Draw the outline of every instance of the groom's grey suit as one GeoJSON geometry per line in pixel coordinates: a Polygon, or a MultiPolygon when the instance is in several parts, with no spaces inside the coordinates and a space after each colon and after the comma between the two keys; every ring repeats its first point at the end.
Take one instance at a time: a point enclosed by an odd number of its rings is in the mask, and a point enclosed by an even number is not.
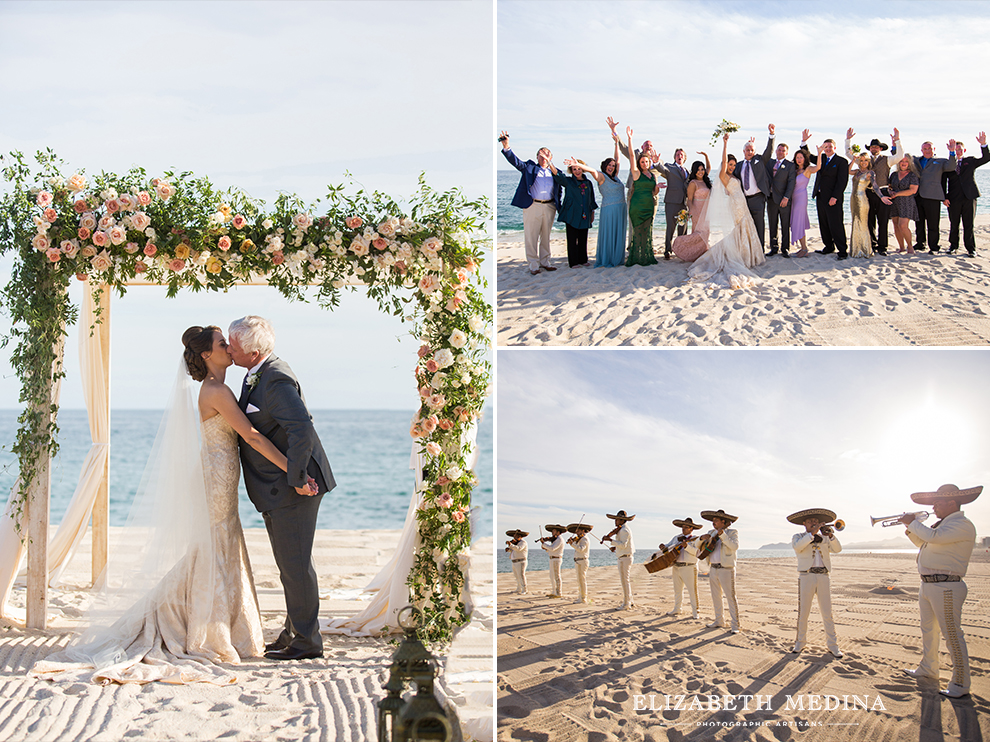
{"type": "Polygon", "coordinates": [[[336,484],[324,450],[315,430],[297,379],[287,364],[273,355],[264,362],[258,371],[259,379],[253,388],[244,387],[238,403],[254,427],[288,457],[287,472],[282,471],[241,439],[239,446],[245,484],[249,497],[264,519],[284,590],[287,614],[284,629],[278,639],[280,646],[308,651],[323,651],[319,625],[319,591],[312,555],[318,510],[323,494],[334,488],[336,484]],[[299,495],[294,488],[306,486],[310,476],[317,482],[318,494],[314,496],[299,495]]]}

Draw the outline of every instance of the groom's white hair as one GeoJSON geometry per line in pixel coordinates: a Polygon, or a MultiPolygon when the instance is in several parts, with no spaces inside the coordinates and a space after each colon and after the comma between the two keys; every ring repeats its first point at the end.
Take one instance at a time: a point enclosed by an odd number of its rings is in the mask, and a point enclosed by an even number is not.
{"type": "Polygon", "coordinates": [[[263,355],[269,354],[273,351],[275,343],[275,333],[270,323],[265,318],[254,315],[249,315],[233,321],[230,325],[228,333],[231,338],[236,338],[242,349],[248,353],[257,351],[263,355]]]}

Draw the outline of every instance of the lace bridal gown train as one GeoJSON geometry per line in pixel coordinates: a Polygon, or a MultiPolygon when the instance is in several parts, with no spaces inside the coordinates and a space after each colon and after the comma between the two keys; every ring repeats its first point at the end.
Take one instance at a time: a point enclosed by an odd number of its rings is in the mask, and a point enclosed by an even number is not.
{"type": "Polygon", "coordinates": [[[763,250],[738,179],[730,176],[728,187],[724,186],[718,178],[714,180],[707,213],[710,248],[691,264],[688,273],[690,282],[706,283],[735,289],[757,285],[762,280],[749,269],[766,261],[763,250]]]}
{"type": "Polygon", "coordinates": [[[173,406],[156,441],[158,464],[151,462],[145,475],[164,493],[173,492],[155,512],[156,530],[139,574],[126,574],[114,601],[118,607],[92,613],[91,626],[78,643],[33,665],[31,675],[52,680],[139,683],[157,680],[172,683],[206,682],[225,685],[236,681],[236,677],[216,663],[237,664],[241,658],[261,656],[264,646],[259,607],[238,510],[239,460],[237,434],[220,414],[201,422],[201,458],[195,453],[196,442],[183,441],[181,430],[199,422],[196,408],[178,411],[173,406]],[[155,565],[168,571],[150,582],[155,565]],[[161,565],[160,558],[171,551],[173,559],[161,565]],[[168,425],[181,423],[176,430],[166,431],[168,425]],[[185,496],[186,485],[192,490],[192,497],[185,496]]]}

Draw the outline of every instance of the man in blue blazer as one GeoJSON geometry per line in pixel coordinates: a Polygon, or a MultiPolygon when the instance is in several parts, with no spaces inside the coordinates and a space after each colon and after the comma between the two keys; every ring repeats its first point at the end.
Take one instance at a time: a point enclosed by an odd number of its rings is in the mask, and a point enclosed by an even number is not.
{"type": "Polygon", "coordinates": [[[511,204],[523,210],[524,235],[526,258],[531,275],[538,275],[541,269],[550,272],[557,270],[550,263],[550,232],[557,212],[561,206],[561,187],[554,181],[550,167],[553,155],[548,148],[541,148],[537,154],[538,162],[520,160],[510,149],[508,131],[502,131],[499,140],[502,145],[502,154],[522,175],[511,204]]]}

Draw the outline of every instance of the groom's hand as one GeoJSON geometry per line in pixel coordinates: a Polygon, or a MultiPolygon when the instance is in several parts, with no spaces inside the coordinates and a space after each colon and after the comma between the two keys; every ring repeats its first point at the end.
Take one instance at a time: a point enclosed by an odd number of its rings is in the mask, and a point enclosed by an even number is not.
{"type": "Polygon", "coordinates": [[[298,487],[294,488],[297,493],[302,496],[314,496],[318,494],[318,486],[314,478],[310,477],[305,487],[298,487]]]}

